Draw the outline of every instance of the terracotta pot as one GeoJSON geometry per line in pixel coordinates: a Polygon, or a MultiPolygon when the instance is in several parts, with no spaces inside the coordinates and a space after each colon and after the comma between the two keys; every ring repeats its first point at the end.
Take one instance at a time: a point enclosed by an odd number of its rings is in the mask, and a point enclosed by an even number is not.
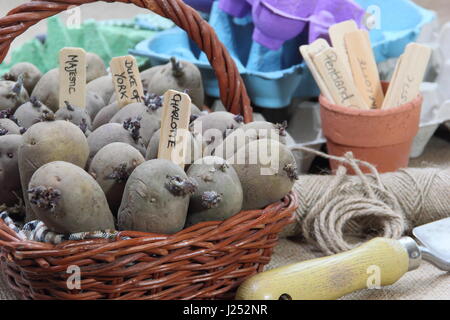
{"type": "MultiPolygon", "coordinates": [[[[388,109],[361,110],[332,104],[324,96],[320,96],[322,129],[327,140],[328,153],[332,155],[341,156],[349,151],[353,152],[355,158],[366,161],[376,166],[380,173],[397,171],[408,166],[410,150],[414,138],[418,132],[423,98],[420,94],[416,99],[404,105],[388,109]]],[[[331,168],[335,171],[340,163],[330,160],[331,168]]],[[[388,88],[389,83],[383,83],[384,91],[388,88]]],[[[368,172],[367,168],[363,167],[363,172],[368,172]]],[[[354,174],[351,169],[349,173],[354,174]]]]}

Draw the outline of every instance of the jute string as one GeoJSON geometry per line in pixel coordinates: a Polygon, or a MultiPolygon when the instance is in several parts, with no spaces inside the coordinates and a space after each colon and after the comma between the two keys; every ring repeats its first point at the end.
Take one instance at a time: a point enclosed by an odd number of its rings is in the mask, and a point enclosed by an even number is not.
{"type": "Polygon", "coordinates": [[[347,153],[342,157],[338,157],[300,146],[296,146],[290,149],[316,154],[321,157],[334,160],[343,164],[338,169],[335,175],[302,175],[293,187],[299,199],[299,207],[296,212],[297,223],[289,226],[284,232],[284,236],[302,235],[309,241],[316,244],[325,254],[332,254],[352,249],[362,241],[377,236],[392,238],[399,238],[415,226],[438,220],[450,216],[450,170],[445,170],[433,168],[419,169],[410,168],[391,173],[379,174],[375,167],[369,163],[354,158],[352,153],[347,153]],[[348,175],[344,164],[353,169],[356,175],[348,175]],[[361,167],[367,167],[371,174],[363,174],[361,167]]]}

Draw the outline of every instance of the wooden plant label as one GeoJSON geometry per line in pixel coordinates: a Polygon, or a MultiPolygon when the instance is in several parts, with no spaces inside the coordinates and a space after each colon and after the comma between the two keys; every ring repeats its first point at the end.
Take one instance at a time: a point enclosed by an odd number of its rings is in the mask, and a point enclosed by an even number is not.
{"type": "Polygon", "coordinates": [[[423,80],[429,60],[431,56],[431,48],[415,43],[410,43],[407,47],[403,56],[399,60],[387,93],[382,108],[390,108],[400,106],[411,101],[416,98],[420,91],[420,86],[423,80]]]}
{"type": "Polygon", "coordinates": [[[368,105],[364,102],[356,88],[356,87],[343,64],[341,58],[336,49],[333,48],[329,48],[314,56],[313,60],[326,85],[327,86],[334,101],[339,105],[361,109],[369,109],[368,105]]]}
{"type": "Polygon", "coordinates": [[[318,39],[309,45],[304,45],[300,46],[300,52],[309,68],[309,69],[315,80],[322,93],[331,103],[335,103],[329,91],[315,65],[312,59],[313,56],[326,49],[330,47],[329,46],[325,39],[318,39]]]}
{"type": "Polygon", "coordinates": [[[185,164],[186,153],[188,152],[189,145],[188,145],[190,136],[189,125],[191,110],[191,99],[187,94],[173,90],[168,90],[164,95],[163,107],[161,121],[160,140],[158,152],[158,158],[170,160],[184,168],[185,164]]]}
{"type": "Polygon", "coordinates": [[[126,56],[116,57],[111,60],[110,65],[116,96],[119,107],[123,107],[129,104],[143,102],[144,92],[142,83],[136,60],[132,55],[128,55],[126,56]]]}
{"type": "Polygon", "coordinates": [[[391,79],[390,84],[386,93],[386,94],[385,98],[383,102],[382,109],[389,108],[386,106],[394,104],[392,103],[393,99],[395,99],[394,94],[395,88],[394,90],[395,84],[397,82],[399,70],[402,65],[402,61],[404,58],[404,54],[402,54],[398,59],[393,73],[391,79]]]}
{"type": "Polygon", "coordinates": [[[86,52],[81,48],[72,48],[68,47],[60,50],[59,59],[59,108],[65,106],[65,101],[68,101],[72,105],[82,108],[86,108],[86,52]]]}
{"type": "Polygon", "coordinates": [[[333,25],[329,29],[329,35],[333,46],[337,51],[338,54],[341,58],[343,67],[349,74],[351,80],[352,78],[349,60],[347,55],[347,51],[344,38],[345,34],[358,30],[358,26],[354,20],[349,20],[333,25]]]}
{"type": "Polygon", "coordinates": [[[378,70],[374,55],[370,43],[368,32],[363,30],[357,30],[359,31],[350,32],[344,35],[347,52],[349,58],[350,66],[355,84],[365,102],[373,109],[377,109],[381,108],[384,98],[384,94],[382,88],[378,70]]]}

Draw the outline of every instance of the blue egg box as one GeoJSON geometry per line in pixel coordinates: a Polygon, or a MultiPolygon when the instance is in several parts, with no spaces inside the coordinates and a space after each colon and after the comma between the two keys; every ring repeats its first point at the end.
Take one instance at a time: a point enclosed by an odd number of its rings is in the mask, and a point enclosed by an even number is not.
{"type": "MultiPolygon", "coordinates": [[[[272,51],[252,41],[253,25],[250,17],[237,19],[230,16],[219,9],[216,2],[211,10],[209,22],[234,59],[254,105],[267,108],[282,108],[289,105],[294,97],[313,97],[319,95],[319,91],[308,69],[303,62],[298,49],[299,45],[307,43],[307,30],[295,38],[286,42],[280,50],[272,51]]],[[[362,7],[372,13],[378,18],[375,29],[370,30],[370,35],[377,62],[381,62],[391,58],[401,56],[407,44],[415,40],[419,34],[423,26],[435,19],[435,13],[420,7],[408,0],[356,0],[362,7]]],[[[206,57],[190,39],[185,31],[177,27],[162,32],[151,39],[140,42],[134,49],[129,51],[133,54],[148,57],[152,65],[166,64],[172,56],[192,62],[199,67],[202,73],[206,95],[218,98],[220,94],[216,77],[206,57]]]]}

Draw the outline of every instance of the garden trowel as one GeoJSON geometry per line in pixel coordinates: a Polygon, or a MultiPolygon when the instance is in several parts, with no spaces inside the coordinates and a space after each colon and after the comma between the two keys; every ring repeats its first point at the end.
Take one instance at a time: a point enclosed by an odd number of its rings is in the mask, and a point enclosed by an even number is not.
{"type": "Polygon", "coordinates": [[[450,271],[450,217],[438,221],[417,227],[413,231],[414,239],[410,237],[404,237],[398,240],[383,238],[375,238],[360,246],[347,252],[281,267],[255,275],[244,282],[239,289],[235,298],[249,300],[271,300],[275,299],[298,300],[336,299],[355,291],[367,288],[374,288],[393,284],[407,272],[418,268],[422,260],[426,260],[441,270],[450,271]]]}

